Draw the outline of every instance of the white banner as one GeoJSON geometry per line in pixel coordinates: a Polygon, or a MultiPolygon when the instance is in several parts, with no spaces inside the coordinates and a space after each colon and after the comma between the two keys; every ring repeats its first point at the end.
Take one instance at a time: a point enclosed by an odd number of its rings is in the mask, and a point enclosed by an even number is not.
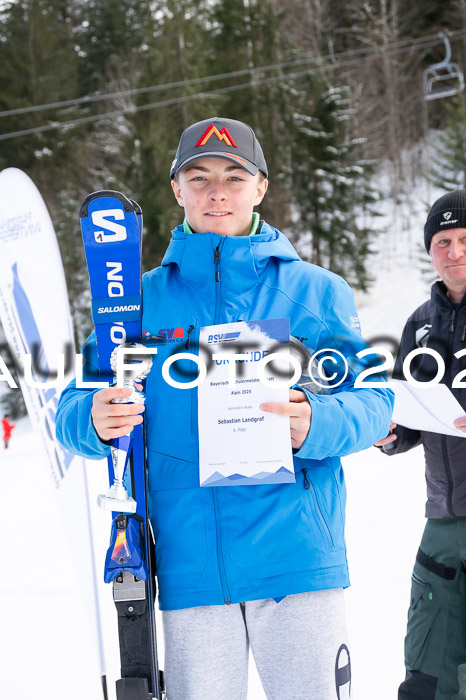
{"type": "MultiPolygon", "coordinates": [[[[91,526],[85,461],[65,451],[55,439],[55,416],[61,390],[74,375],[75,351],[67,291],[61,258],[53,225],[42,197],[32,181],[25,173],[15,168],[7,168],[0,173],[0,318],[12,356],[20,369],[20,383],[29,416],[38,439],[46,453],[49,473],[57,492],[68,537],[70,551],[74,556],[86,607],[89,612],[100,662],[101,676],[105,676],[105,668],[91,526]],[[57,371],[57,357],[64,354],[68,358],[70,367],[64,379],[53,386],[53,376],[57,371]],[[23,373],[25,354],[33,355],[32,373],[28,380],[23,373]],[[31,379],[43,386],[30,387],[31,379]]],[[[5,368],[0,369],[0,377],[6,374],[5,368]]],[[[20,391],[10,387],[8,391],[20,391]]]]}

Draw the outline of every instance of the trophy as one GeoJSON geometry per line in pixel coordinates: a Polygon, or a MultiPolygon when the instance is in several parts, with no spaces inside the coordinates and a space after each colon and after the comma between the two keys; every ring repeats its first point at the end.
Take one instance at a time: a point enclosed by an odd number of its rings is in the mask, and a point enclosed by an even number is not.
{"type": "MultiPolygon", "coordinates": [[[[126,468],[131,449],[133,438],[131,433],[112,440],[111,453],[114,471],[114,479],[113,483],[104,495],[98,495],[98,505],[101,509],[129,513],[136,513],[137,502],[130,497],[123,483],[126,468]]],[[[117,370],[117,353],[120,348],[131,349],[134,358],[124,357],[124,364],[129,364],[134,366],[132,377],[124,379],[123,387],[132,389],[131,395],[127,397],[114,399],[113,403],[145,403],[145,398],[142,393],[136,390],[134,384],[143,380],[151,369],[153,360],[151,356],[147,355],[145,346],[139,343],[125,343],[114,349],[111,355],[110,362],[112,371],[116,374],[117,370]],[[141,354],[137,354],[138,350],[141,354]]]]}

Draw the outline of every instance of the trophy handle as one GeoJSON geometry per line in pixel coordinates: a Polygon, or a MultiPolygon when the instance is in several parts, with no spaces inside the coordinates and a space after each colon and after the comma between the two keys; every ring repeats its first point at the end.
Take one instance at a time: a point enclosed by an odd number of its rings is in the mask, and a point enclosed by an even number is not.
{"type": "Polygon", "coordinates": [[[114,470],[114,479],[113,483],[106,493],[98,496],[97,502],[99,507],[104,510],[118,511],[125,513],[135,513],[137,505],[136,501],[130,497],[127,490],[123,484],[124,477],[133,438],[129,435],[125,435],[112,441],[111,452],[114,470]]]}
{"type": "MultiPolygon", "coordinates": [[[[130,497],[123,483],[126,468],[131,450],[133,438],[131,433],[112,441],[111,450],[114,472],[114,481],[105,494],[98,496],[98,505],[101,509],[129,513],[136,513],[137,502],[130,497]]],[[[138,363],[138,374],[129,379],[124,379],[124,387],[132,389],[131,395],[127,397],[114,399],[113,403],[145,403],[145,396],[135,388],[134,384],[145,378],[151,369],[152,363],[152,356],[138,363]]],[[[146,353],[146,348],[141,344],[134,343],[129,346],[125,343],[124,348],[135,355],[138,350],[146,353]]],[[[112,370],[116,372],[119,346],[113,350],[110,363],[112,370]]],[[[132,364],[128,359],[127,364],[132,364]]]]}

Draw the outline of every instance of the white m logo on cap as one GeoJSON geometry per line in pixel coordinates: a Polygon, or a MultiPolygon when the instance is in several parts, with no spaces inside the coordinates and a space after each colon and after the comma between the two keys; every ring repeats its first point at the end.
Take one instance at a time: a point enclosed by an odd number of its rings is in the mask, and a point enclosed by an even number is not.
{"type": "Polygon", "coordinates": [[[452,212],[445,212],[444,214],[444,218],[447,220],[449,220],[451,218],[452,214],[452,212]]]}

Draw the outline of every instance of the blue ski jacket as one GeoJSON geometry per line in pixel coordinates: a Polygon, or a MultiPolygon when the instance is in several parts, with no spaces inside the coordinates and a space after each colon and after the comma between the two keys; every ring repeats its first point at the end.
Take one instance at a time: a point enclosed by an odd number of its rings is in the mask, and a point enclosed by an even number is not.
{"type": "MultiPolygon", "coordinates": [[[[264,222],[259,234],[249,237],[224,236],[212,233],[190,234],[176,227],[161,266],[143,276],[143,335],[158,339],[158,353],[146,382],[146,425],[150,515],[156,542],[156,559],[160,609],[174,609],[278,597],[307,591],[349,586],[344,533],[346,491],[340,457],[364,449],[387,434],[392,410],[393,393],[385,385],[372,387],[370,380],[381,380],[380,374],[371,374],[364,388],[354,388],[355,376],[368,364],[354,355],[366,347],[360,335],[351,289],[343,280],[331,272],[302,261],[286,237],[264,222]],[[245,320],[259,320],[289,317],[291,332],[313,351],[329,347],[340,351],[348,360],[349,370],[345,380],[328,395],[318,395],[305,390],[312,408],[311,426],[304,444],[293,456],[297,483],[219,487],[199,487],[198,461],[197,389],[180,390],[167,384],[160,373],[163,361],[175,351],[197,353],[201,326],[245,320]]],[[[100,440],[92,424],[91,409],[94,391],[77,389],[73,380],[61,396],[56,418],[58,439],[70,451],[88,458],[104,458],[110,447],[100,440]]],[[[84,373],[97,363],[94,332],[86,342],[84,373]]],[[[187,381],[198,375],[194,362],[180,360],[171,367],[175,380],[174,368],[186,362],[187,381]]]]}

